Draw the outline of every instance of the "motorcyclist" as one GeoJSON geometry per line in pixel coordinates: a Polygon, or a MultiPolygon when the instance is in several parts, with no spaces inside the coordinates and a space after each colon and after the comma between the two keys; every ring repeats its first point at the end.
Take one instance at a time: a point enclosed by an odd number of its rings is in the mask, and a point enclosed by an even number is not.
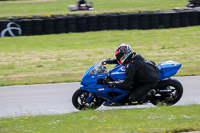
{"type": "Polygon", "coordinates": [[[188,2],[191,2],[186,6],[189,7],[200,7],[200,0],[188,0],[188,2]]]}
{"type": "Polygon", "coordinates": [[[84,0],[79,0],[78,3],[78,7],[80,8],[82,4],[86,4],[87,2],[84,0]]]}
{"type": "Polygon", "coordinates": [[[104,61],[108,64],[115,64],[119,63],[120,65],[124,64],[126,69],[125,74],[125,79],[121,81],[110,81],[106,84],[111,88],[128,89],[132,90],[131,91],[130,100],[133,102],[146,102],[148,96],[152,95],[153,92],[149,90],[153,88],[151,87],[155,87],[159,79],[159,73],[155,63],[146,59],[139,54],[135,52],[132,52],[132,51],[131,47],[127,44],[122,43],[118,46],[115,52],[116,59],[108,59],[104,61]]]}

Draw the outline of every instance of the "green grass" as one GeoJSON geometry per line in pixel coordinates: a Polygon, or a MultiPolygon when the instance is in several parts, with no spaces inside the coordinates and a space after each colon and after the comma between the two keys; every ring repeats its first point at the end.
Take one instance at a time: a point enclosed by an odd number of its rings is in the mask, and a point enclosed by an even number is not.
{"type": "Polygon", "coordinates": [[[191,131],[200,130],[200,105],[191,105],[189,106],[163,107],[134,109],[113,110],[101,111],[89,111],[91,110],[80,112],[61,115],[43,116],[29,116],[14,118],[4,118],[0,119],[0,133],[23,133],[27,132],[34,133],[172,133],[184,131],[191,131]]]}
{"type": "Polygon", "coordinates": [[[130,12],[135,11],[133,12],[144,11],[153,11],[157,10],[161,11],[166,10],[170,10],[176,7],[185,7],[188,2],[185,0],[108,0],[88,0],[88,2],[93,2],[95,6],[95,11],[89,11],[73,12],[69,12],[68,5],[72,5],[77,3],[77,0],[49,0],[41,2],[37,0],[20,0],[18,1],[0,1],[0,17],[13,16],[41,15],[48,14],[78,14],[91,13],[93,14],[107,12],[130,12]]]}
{"type": "Polygon", "coordinates": [[[158,63],[168,60],[173,60],[182,63],[183,65],[177,75],[181,76],[186,75],[200,75],[200,35],[200,25],[195,27],[171,29],[145,30],[135,30],[113,31],[104,31],[80,33],[59,34],[55,35],[32,36],[10,37],[0,38],[0,85],[32,84],[43,83],[52,83],[63,82],[80,81],[83,74],[90,66],[104,59],[111,58],[115,58],[114,52],[119,43],[127,43],[131,45],[133,50],[139,53],[145,57],[158,63]]]}

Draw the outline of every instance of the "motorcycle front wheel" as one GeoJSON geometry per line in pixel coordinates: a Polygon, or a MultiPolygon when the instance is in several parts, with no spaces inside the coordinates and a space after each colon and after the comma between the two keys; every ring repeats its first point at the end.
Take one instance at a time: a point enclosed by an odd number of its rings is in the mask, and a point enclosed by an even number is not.
{"type": "Polygon", "coordinates": [[[164,80],[158,83],[157,90],[157,94],[151,99],[151,103],[155,105],[173,105],[178,102],[181,98],[183,94],[183,87],[182,85],[178,80],[174,79],[166,79],[168,80],[164,80]]]}
{"type": "Polygon", "coordinates": [[[86,102],[86,100],[89,94],[90,93],[86,91],[81,89],[78,89],[74,94],[72,97],[72,102],[75,108],[79,110],[93,109],[97,109],[99,107],[103,104],[104,100],[98,96],[94,95],[93,95],[91,100],[88,104],[88,102],[86,102]]]}

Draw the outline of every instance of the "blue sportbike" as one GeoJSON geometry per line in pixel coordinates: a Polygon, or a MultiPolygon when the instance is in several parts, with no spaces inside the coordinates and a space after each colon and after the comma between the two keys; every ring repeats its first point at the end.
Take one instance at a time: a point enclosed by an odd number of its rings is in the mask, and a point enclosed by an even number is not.
{"type": "MultiPolygon", "coordinates": [[[[90,67],[84,74],[82,78],[81,84],[82,86],[74,93],[72,98],[72,102],[75,108],[79,110],[90,109],[96,109],[102,105],[103,104],[106,106],[113,106],[112,105],[107,105],[106,102],[113,103],[119,103],[117,104],[113,104],[115,106],[117,105],[122,106],[142,104],[145,104],[140,102],[136,103],[131,102],[130,97],[130,90],[123,90],[116,88],[109,88],[105,83],[108,81],[115,81],[124,80],[125,76],[125,66],[123,65],[117,65],[110,70],[109,71],[103,62],[103,61],[100,62],[90,67]]],[[[155,94],[147,101],[155,105],[161,104],[166,105],[172,105],[178,102],[182,96],[183,92],[183,88],[181,83],[177,80],[175,79],[171,79],[170,77],[176,74],[180,68],[181,64],[174,61],[166,61],[161,63],[157,66],[159,70],[159,81],[156,87],[155,88],[151,88],[149,89],[154,90],[155,94]]]]}

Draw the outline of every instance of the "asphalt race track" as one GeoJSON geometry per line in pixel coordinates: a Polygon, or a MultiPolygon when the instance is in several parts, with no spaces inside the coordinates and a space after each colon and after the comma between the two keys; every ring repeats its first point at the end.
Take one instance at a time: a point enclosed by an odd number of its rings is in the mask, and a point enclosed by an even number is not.
{"type": "MultiPolygon", "coordinates": [[[[72,106],[71,99],[74,92],[80,87],[80,83],[76,82],[77,83],[68,83],[48,84],[30,85],[14,86],[0,87],[0,117],[11,117],[15,116],[34,115],[40,115],[61,114],[79,111],[72,106]]],[[[191,76],[187,77],[174,77],[177,79],[181,82],[184,88],[184,93],[182,99],[174,106],[181,105],[196,104],[200,104],[200,76],[191,76]]],[[[102,110],[120,108],[120,109],[129,108],[138,108],[155,107],[151,104],[145,104],[147,105],[143,105],[124,107],[106,107],[102,106],[97,110],[102,110]]]]}

